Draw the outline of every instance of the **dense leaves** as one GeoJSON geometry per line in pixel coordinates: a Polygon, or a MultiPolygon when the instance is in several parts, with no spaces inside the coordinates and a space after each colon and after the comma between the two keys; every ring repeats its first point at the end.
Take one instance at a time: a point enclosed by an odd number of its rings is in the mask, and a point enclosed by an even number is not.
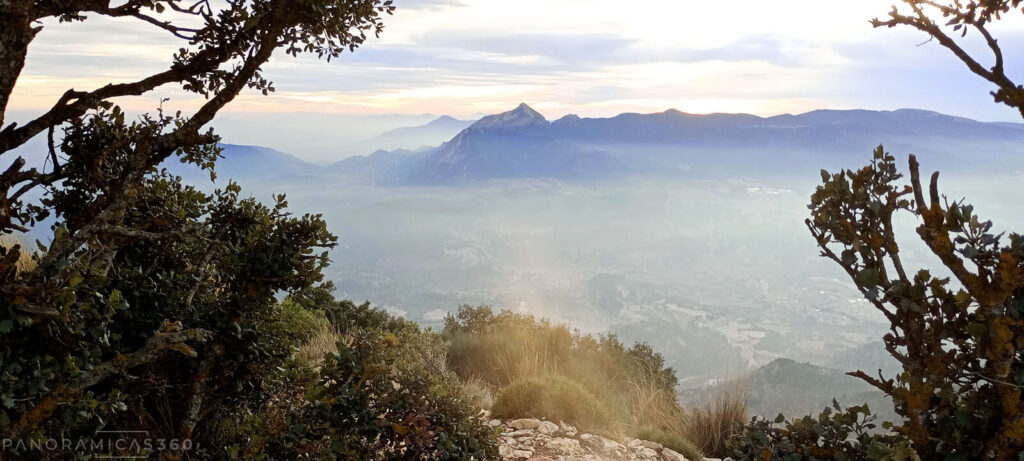
{"type": "Polygon", "coordinates": [[[866,405],[850,407],[844,410],[836,401],[831,408],[826,408],[816,416],[806,416],[790,422],[781,414],[773,420],[755,417],[744,427],[742,432],[731,438],[728,444],[733,458],[748,460],[816,461],[821,460],[852,461],[919,461],[911,448],[899,437],[878,434],[875,418],[866,405]]]}
{"type": "Polygon", "coordinates": [[[283,195],[266,205],[245,196],[233,182],[210,194],[191,188],[159,168],[166,160],[188,162],[211,171],[219,153],[218,138],[204,126],[242,90],[273,91],[260,70],[277,49],[289,54],[310,53],[329,58],[354,49],[382,29],[381,16],[393,10],[390,0],[231,0],[224,2],[166,0],[84,1],[13,1],[0,3],[0,125],[14,84],[24,64],[28,44],[41,32],[37,22],[49,16],[72,22],[94,15],[141,20],[178,38],[182,45],[166,69],[138,81],[106,85],[90,91],[70,91],[56,96],[54,107],[21,125],[10,124],[0,129],[0,155],[5,160],[0,179],[0,234],[22,233],[23,243],[0,246],[0,433],[21,439],[93,437],[99,429],[146,431],[151,438],[190,439],[200,453],[219,459],[225,454],[212,448],[220,421],[262,406],[282,388],[282,370],[298,345],[280,325],[279,293],[305,291],[320,280],[334,239],[320,215],[290,215],[283,195]],[[112,98],[144,94],[169,83],[205,97],[205,103],[189,116],[162,112],[130,119],[112,102],[112,98]],[[46,164],[32,167],[9,152],[36,136],[47,136],[46,164]]]}
{"type": "Polygon", "coordinates": [[[474,417],[480,409],[472,407],[462,395],[461,384],[455,376],[444,369],[443,354],[446,346],[436,334],[421,332],[414,324],[409,324],[396,334],[379,330],[356,330],[347,335],[337,354],[329,357],[317,385],[311,389],[312,404],[294,418],[291,436],[307,442],[326,439],[324,455],[346,459],[492,459],[497,457],[496,431],[474,417]],[[440,362],[431,359],[432,355],[441,358],[440,362]]]}

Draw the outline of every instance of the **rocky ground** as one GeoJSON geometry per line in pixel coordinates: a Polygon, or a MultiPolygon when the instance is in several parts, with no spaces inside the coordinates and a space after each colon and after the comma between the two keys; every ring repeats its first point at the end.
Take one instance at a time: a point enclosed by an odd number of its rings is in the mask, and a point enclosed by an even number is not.
{"type": "MultiPolygon", "coordinates": [[[[502,427],[499,449],[502,460],[544,461],[702,461],[688,459],[681,454],[654,442],[636,439],[613,440],[599,435],[578,432],[573,426],[561,422],[557,423],[535,419],[521,419],[506,421],[491,419],[488,424],[493,427],[502,427]]],[[[718,461],[706,457],[704,461],[718,461]]]]}

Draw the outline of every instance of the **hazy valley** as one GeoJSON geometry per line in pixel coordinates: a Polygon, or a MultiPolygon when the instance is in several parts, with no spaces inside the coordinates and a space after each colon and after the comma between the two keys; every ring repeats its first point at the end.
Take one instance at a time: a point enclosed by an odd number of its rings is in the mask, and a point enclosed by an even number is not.
{"type": "MultiPolygon", "coordinates": [[[[484,118],[446,141],[435,127],[459,122],[446,118],[426,126],[398,129],[378,138],[402,148],[317,166],[272,149],[228,145],[217,168],[220,183],[234,177],[255,195],[284,192],[295,209],[322,212],[340,239],[327,274],[344,298],[369,301],[423,324],[434,325],[460,304],[482,304],[541,315],[592,332],[612,332],[627,341],[646,341],[662,351],[688,387],[708,380],[736,377],[781,357],[842,370],[883,366],[879,340],[887,322],[863,300],[839,269],[820,258],[803,224],[808,198],[819,178],[818,170],[862,167],[879,141],[900,158],[916,152],[927,168],[942,169],[944,190],[986,205],[979,211],[1009,229],[1020,223],[1021,206],[979,174],[1019,176],[1024,125],[989,124],[923,111],[826,111],[766,118],[743,115],[690,115],[675,111],[647,115],[629,114],[610,119],[565,118],[551,123],[524,104],[511,112],[484,118]],[[984,137],[987,141],[964,150],[961,144],[984,137]],[[438,139],[436,148],[415,144],[438,139]]],[[[906,258],[915,263],[930,263],[916,242],[907,242],[906,258]]],[[[174,167],[196,183],[208,182],[203,175],[174,167]]],[[[1012,188],[1015,179],[997,183],[1012,188]]]]}

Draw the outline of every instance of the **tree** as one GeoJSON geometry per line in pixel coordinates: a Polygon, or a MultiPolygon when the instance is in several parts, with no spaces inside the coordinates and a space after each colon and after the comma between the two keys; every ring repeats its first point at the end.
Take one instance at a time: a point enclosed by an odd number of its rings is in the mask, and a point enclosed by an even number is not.
{"type": "Polygon", "coordinates": [[[927,192],[922,185],[916,157],[910,156],[910,185],[900,186],[894,157],[877,148],[871,164],[856,171],[822,172],[823,183],[811,197],[809,228],[824,256],[842,267],[868,301],[890,321],[890,332],[884,336],[885,349],[902,365],[903,373],[896,377],[872,376],[862,371],[850,373],[892,396],[898,413],[907,420],[895,430],[909,438],[921,459],[1017,459],[1024,448],[1024,261],[1024,236],[992,233],[993,223],[981,220],[963,200],[950,202],[938,193],[938,174],[933,174],[927,192]],[[892,216],[907,212],[918,220],[917,234],[956,280],[934,276],[927,270],[911,271],[903,265],[892,216]]]}
{"type": "Polygon", "coordinates": [[[877,18],[871,21],[874,27],[884,27],[909,26],[924,32],[950,51],[967,66],[969,70],[995,85],[997,89],[991,93],[997,103],[1002,103],[1017,109],[1024,117],[1024,88],[1013,81],[1005,72],[1004,54],[996,39],[989,30],[990,25],[1021,5],[1022,0],[973,0],[967,1],[903,0],[906,8],[894,6],[885,20],[877,18]],[[988,67],[982,63],[981,59],[970,55],[962,45],[963,40],[972,30],[978,34],[987,46],[991,54],[992,65],[988,67]]]}
{"type": "Polygon", "coordinates": [[[107,0],[1,0],[0,5],[0,125],[32,39],[42,31],[40,20],[81,21],[92,15],[141,20],[178,38],[182,46],[167,69],[134,82],[114,83],[89,91],[68,90],[45,112],[23,125],[9,124],[0,131],[0,153],[10,164],[0,175],[0,235],[27,231],[43,223],[52,223],[53,240],[30,250],[18,245],[0,248],[0,433],[17,437],[92,435],[99,427],[144,428],[154,436],[204,439],[201,422],[265,398],[263,376],[291,351],[281,349],[273,331],[260,328],[275,317],[277,292],[304,290],[319,281],[328,256],[316,250],[332,247],[335,240],[319,215],[292,216],[282,195],[271,207],[244,197],[233,182],[210,196],[182,183],[159,166],[172,157],[211,170],[219,154],[218,137],[205,127],[227,103],[247,88],[267,94],[275,89],[260,71],[277,49],[294,56],[308,52],[330,60],[382,31],[381,16],[393,11],[391,0],[229,0],[225,2],[166,0],[126,0],[113,6],[107,0]],[[168,84],[205,97],[207,101],[192,115],[156,113],[130,121],[114,103],[117,97],[144,94],[168,84]],[[36,136],[48,137],[48,169],[31,168],[9,152],[36,136]],[[32,253],[34,265],[16,264],[25,253],[32,253]]]}
{"type": "MultiPolygon", "coordinates": [[[[910,184],[901,186],[895,159],[879,146],[870,165],[855,171],[822,172],[822,182],[810,200],[811,219],[806,222],[823,255],[842,267],[868,301],[890,321],[890,332],[884,336],[885,349],[902,364],[903,373],[895,377],[873,376],[863,371],[850,372],[892,397],[898,413],[907,420],[895,430],[906,437],[922,459],[980,459],[1017,460],[1024,452],[1024,236],[992,232],[993,222],[982,220],[964,200],[951,201],[938,191],[938,171],[931,176],[927,190],[921,182],[919,161],[912,154],[909,159],[910,184]],[[892,217],[897,213],[909,213],[918,221],[917,233],[952,278],[932,275],[928,270],[911,271],[903,265],[892,217]]],[[[1003,52],[988,26],[1020,6],[1019,0],[937,2],[929,0],[904,0],[905,7],[894,6],[887,20],[873,19],[874,27],[908,26],[921,30],[949,50],[974,73],[996,85],[995,101],[1018,109],[1024,117],[1024,89],[1006,76],[1003,52]],[[970,31],[978,33],[995,61],[987,68],[960,44],[970,31]]]]}

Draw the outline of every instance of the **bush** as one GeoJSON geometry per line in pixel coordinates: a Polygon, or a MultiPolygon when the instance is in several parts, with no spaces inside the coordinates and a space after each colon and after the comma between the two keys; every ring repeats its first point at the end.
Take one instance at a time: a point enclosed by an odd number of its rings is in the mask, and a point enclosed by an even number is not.
{"type": "Polygon", "coordinates": [[[894,436],[876,434],[875,418],[866,405],[850,407],[843,411],[838,403],[833,400],[833,407],[824,409],[817,417],[807,416],[795,421],[787,421],[781,413],[773,422],[756,416],[736,435],[729,439],[728,444],[731,457],[742,460],[765,459],[781,459],[793,461],[812,461],[830,459],[840,461],[876,461],[919,460],[904,439],[894,436]]]}
{"type": "Polygon", "coordinates": [[[604,404],[581,384],[567,377],[558,375],[549,375],[538,377],[530,377],[514,382],[502,390],[496,399],[492,411],[495,417],[505,419],[528,418],[542,418],[552,421],[563,421],[574,425],[582,430],[615,433],[620,430],[615,418],[609,413],[604,404]]]}
{"type": "Polygon", "coordinates": [[[642,427],[634,433],[634,438],[656,442],[681,454],[690,460],[700,460],[704,459],[704,453],[689,439],[679,433],[653,427],[642,427]]]}
{"type": "Polygon", "coordinates": [[[307,391],[309,402],[303,409],[291,415],[287,429],[271,442],[268,452],[278,459],[290,459],[296,451],[333,459],[491,459],[497,458],[496,432],[474,417],[480,410],[469,403],[457,378],[450,373],[431,369],[435,361],[429,351],[446,346],[436,334],[410,325],[398,334],[376,330],[347,331],[345,340],[338,345],[339,351],[325,362],[319,382],[307,391]]]}
{"type": "Polygon", "coordinates": [[[257,459],[280,460],[301,458],[322,459],[493,459],[496,455],[496,433],[474,417],[480,412],[474,397],[445,366],[448,344],[438,334],[370,307],[348,311],[344,308],[356,305],[334,300],[329,285],[302,290],[301,297],[291,296],[281,303],[276,320],[264,325],[271,337],[298,339],[286,344],[296,353],[276,370],[264,377],[273,393],[261,403],[218,415],[209,447],[200,455],[213,459],[257,459]],[[322,309],[313,308],[313,299],[334,311],[334,318],[349,326],[342,332],[336,331],[322,309]],[[354,318],[374,318],[374,322],[349,322],[354,318]]]}

